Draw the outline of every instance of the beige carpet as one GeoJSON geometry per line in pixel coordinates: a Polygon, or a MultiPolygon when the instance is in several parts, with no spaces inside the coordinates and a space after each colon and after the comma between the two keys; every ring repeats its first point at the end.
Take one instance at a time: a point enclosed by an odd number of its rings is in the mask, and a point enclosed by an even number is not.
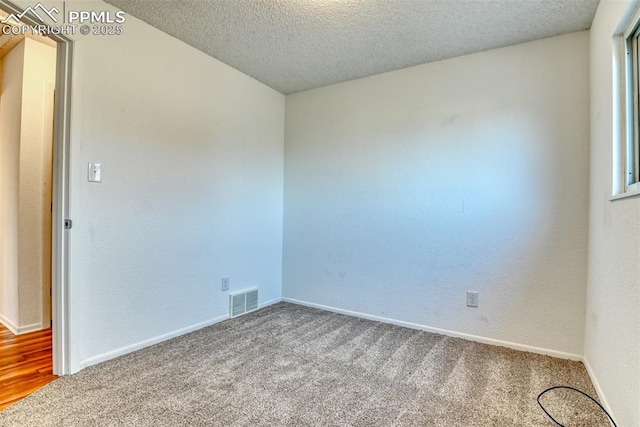
{"type": "MultiPolygon", "coordinates": [[[[84,370],[75,375],[62,378],[0,413],[0,426],[413,426],[553,426],[537,405],[536,396],[548,386],[563,384],[574,386],[594,396],[595,392],[581,363],[510,350],[283,303],[243,316],[84,370]]],[[[566,426],[608,426],[607,419],[589,399],[560,390],[551,392],[542,399],[550,412],[566,426]]]]}

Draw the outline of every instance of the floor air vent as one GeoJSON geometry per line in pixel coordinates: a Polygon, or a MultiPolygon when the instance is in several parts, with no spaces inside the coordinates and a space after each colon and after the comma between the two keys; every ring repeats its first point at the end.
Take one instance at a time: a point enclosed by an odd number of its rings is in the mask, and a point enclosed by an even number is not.
{"type": "Polygon", "coordinates": [[[230,297],[230,317],[233,318],[249,312],[254,311],[258,309],[258,289],[256,288],[229,295],[230,297]]]}

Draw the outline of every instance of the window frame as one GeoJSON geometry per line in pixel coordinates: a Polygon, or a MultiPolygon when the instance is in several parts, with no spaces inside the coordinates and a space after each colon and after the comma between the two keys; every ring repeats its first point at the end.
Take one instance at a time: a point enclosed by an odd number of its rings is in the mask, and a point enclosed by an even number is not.
{"type": "Polygon", "coordinates": [[[640,8],[635,14],[623,34],[622,39],[624,47],[624,79],[625,101],[625,125],[624,142],[622,151],[624,168],[623,184],[623,193],[618,196],[622,197],[640,194],[640,8]]]}

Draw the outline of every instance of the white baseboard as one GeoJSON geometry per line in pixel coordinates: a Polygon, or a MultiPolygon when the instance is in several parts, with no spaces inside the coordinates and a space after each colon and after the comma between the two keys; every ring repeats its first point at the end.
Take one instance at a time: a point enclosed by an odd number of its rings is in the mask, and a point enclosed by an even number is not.
{"type": "MultiPolygon", "coordinates": [[[[127,346],[86,359],[80,363],[80,370],[90,366],[110,360],[115,358],[159,343],[221,322],[229,319],[229,313],[213,318],[203,322],[198,323],[164,334],[127,346]]],[[[282,297],[259,303],[259,309],[281,302],[282,297]]]]}
{"type": "Polygon", "coordinates": [[[18,329],[8,318],[1,314],[0,315],[0,323],[1,323],[15,335],[18,335],[18,329]]]}
{"type": "Polygon", "coordinates": [[[580,355],[526,345],[479,336],[443,329],[431,327],[424,325],[389,318],[327,306],[285,297],[281,300],[291,303],[346,315],[395,325],[447,336],[465,339],[471,341],[498,346],[504,347],[516,350],[523,351],[576,361],[583,361],[583,357],[580,355]]]}
{"type": "Polygon", "coordinates": [[[80,369],[81,369],[107,361],[115,358],[168,340],[226,320],[230,317],[226,314],[224,315],[201,322],[167,333],[133,344],[111,351],[86,359],[80,363],[80,369]]]}
{"type": "MultiPolygon", "coordinates": [[[[611,417],[615,419],[614,415],[608,402],[605,396],[604,392],[599,383],[596,376],[589,363],[587,358],[583,356],[582,361],[585,367],[598,396],[598,399],[600,403],[611,416],[611,417]]],[[[612,427],[613,425],[611,422],[610,424],[612,427]]]]}
{"type": "Polygon", "coordinates": [[[18,327],[18,335],[38,331],[44,329],[42,323],[36,323],[32,324],[18,327]]]}
{"type": "Polygon", "coordinates": [[[279,303],[283,301],[284,300],[280,297],[281,298],[276,298],[268,301],[259,303],[259,308],[261,309],[266,307],[272,305],[279,303]]]}
{"type": "Polygon", "coordinates": [[[7,318],[4,315],[0,314],[0,322],[15,335],[20,335],[41,330],[44,329],[42,323],[36,323],[28,325],[20,326],[16,325],[7,318]]]}

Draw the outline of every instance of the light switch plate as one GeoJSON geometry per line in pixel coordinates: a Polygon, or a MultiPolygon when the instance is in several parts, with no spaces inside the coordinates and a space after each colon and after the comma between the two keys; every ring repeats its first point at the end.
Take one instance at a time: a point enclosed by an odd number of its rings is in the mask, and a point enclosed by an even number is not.
{"type": "Polygon", "coordinates": [[[101,164],[97,163],[89,163],[88,166],[88,181],[91,182],[102,182],[101,175],[101,164]]]}
{"type": "Polygon", "coordinates": [[[478,307],[478,292],[476,291],[468,291],[467,294],[467,304],[465,304],[469,307],[478,307]]]}

